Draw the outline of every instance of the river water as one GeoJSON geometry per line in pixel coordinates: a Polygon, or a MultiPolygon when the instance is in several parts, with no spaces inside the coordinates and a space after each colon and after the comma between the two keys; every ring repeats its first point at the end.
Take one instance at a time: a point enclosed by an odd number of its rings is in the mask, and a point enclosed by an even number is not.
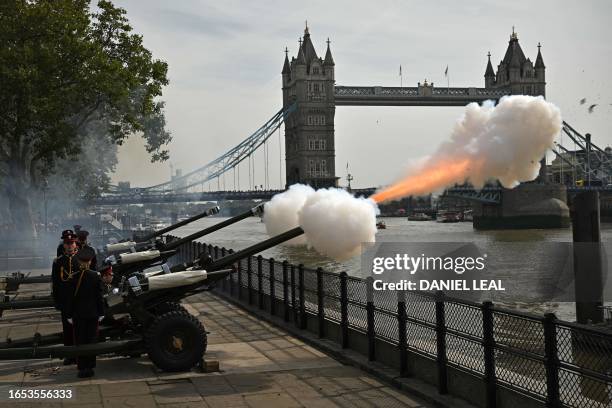
{"type": "MultiPolygon", "coordinates": [[[[527,282],[538,278],[538,264],[550,262],[537,254],[537,245],[572,241],[571,229],[534,230],[512,230],[480,231],[474,230],[470,222],[452,223],[438,223],[434,221],[407,221],[405,217],[383,218],[388,229],[379,230],[376,238],[378,242],[396,242],[417,243],[440,242],[459,242],[464,243],[473,242],[485,245],[495,251],[498,257],[505,258],[505,262],[511,265],[513,279],[522,280],[527,282]]],[[[320,255],[313,250],[305,247],[289,247],[280,245],[261,253],[266,258],[272,257],[278,260],[286,260],[294,264],[302,263],[309,268],[321,267],[325,270],[335,272],[346,271],[350,276],[367,277],[370,271],[362,271],[360,255],[341,263],[320,255]]],[[[259,218],[251,217],[200,239],[199,241],[225,248],[238,250],[262,241],[268,238],[264,225],[259,218]]],[[[555,312],[559,318],[574,320],[574,306],[570,303],[535,303],[515,302],[506,306],[539,314],[548,311],[555,312]]],[[[215,217],[201,219],[174,232],[178,236],[185,236],[226,219],[215,217]]],[[[612,242],[612,224],[602,224],[601,232],[602,240],[609,249],[612,242]]],[[[604,263],[606,270],[611,263],[604,263]]]]}

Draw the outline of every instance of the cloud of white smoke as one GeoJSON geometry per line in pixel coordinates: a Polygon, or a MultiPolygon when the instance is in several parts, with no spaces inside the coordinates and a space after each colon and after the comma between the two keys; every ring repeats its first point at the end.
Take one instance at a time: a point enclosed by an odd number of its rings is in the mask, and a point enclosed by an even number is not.
{"type": "Polygon", "coordinates": [[[372,200],[364,198],[357,198],[344,190],[334,188],[315,190],[308,186],[297,184],[292,186],[285,192],[274,196],[271,201],[265,204],[263,220],[265,224],[267,233],[271,236],[279,234],[299,226],[304,229],[305,234],[285,243],[291,245],[307,245],[314,248],[318,253],[340,260],[347,259],[359,253],[361,242],[375,242],[377,206],[372,200]]]}
{"type": "Polygon", "coordinates": [[[331,188],[318,190],[307,198],[305,204],[298,213],[299,224],[304,229],[307,243],[320,253],[338,260],[344,260],[359,254],[362,242],[375,242],[377,206],[372,200],[364,198],[357,198],[344,190],[331,188]]]}
{"type": "Polygon", "coordinates": [[[498,179],[504,187],[511,188],[524,181],[530,181],[537,177],[540,167],[540,161],[552,146],[555,138],[561,130],[562,122],[560,111],[556,106],[546,101],[540,96],[515,95],[502,98],[496,107],[492,101],[487,101],[481,106],[476,103],[468,104],[464,114],[455,126],[449,140],[440,145],[436,152],[417,167],[405,178],[372,196],[377,203],[406,196],[425,194],[438,190],[453,184],[468,181],[478,188],[491,179],[498,179]]]}
{"type": "MultiPolygon", "coordinates": [[[[264,209],[263,220],[265,224],[267,234],[271,236],[277,235],[299,226],[298,212],[303,206],[309,196],[315,193],[314,189],[309,186],[300,184],[291,185],[288,190],[280,194],[275,195],[270,201],[265,204],[264,209]]],[[[303,235],[286,242],[285,245],[306,245],[306,239],[303,235]]]]}
{"type": "Polygon", "coordinates": [[[541,96],[536,97],[521,95],[503,97],[496,107],[488,100],[482,107],[474,103],[467,106],[464,116],[456,125],[451,136],[451,140],[441,146],[435,156],[450,157],[457,155],[473,158],[474,161],[482,160],[482,165],[475,167],[469,178],[474,185],[481,186],[489,179],[496,178],[506,187],[511,188],[523,181],[530,181],[537,177],[540,167],[540,161],[552,146],[555,138],[561,132],[562,122],[560,110],[553,104],[544,100],[541,96]]]}

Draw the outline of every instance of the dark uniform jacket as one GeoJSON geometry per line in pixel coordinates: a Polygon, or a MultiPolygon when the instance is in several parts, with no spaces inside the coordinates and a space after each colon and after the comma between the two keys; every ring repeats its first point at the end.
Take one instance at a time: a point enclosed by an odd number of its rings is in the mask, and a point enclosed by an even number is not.
{"type": "Polygon", "coordinates": [[[73,277],[72,281],[73,295],[69,297],[66,306],[65,313],[68,318],[81,319],[92,319],[104,316],[103,283],[98,273],[92,270],[85,270],[83,271],[78,271],[73,277]]]}
{"type": "MultiPolygon", "coordinates": [[[[97,257],[95,254],[91,261],[90,268],[91,269],[95,271],[98,269],[97,257]]],[[[97,251],[91,246],[87,244],[87,245],[84,246],[87,247],[91,248],[94,252],[96,255],[97,253],[97,251]]],[[[79,249],[83,247],[79,245],[79,249]]]]}
{"type": "Polygon", "coordinates": [[[52,266],[52,296],[56,309],[63,311],[65,310],[66,302],[72,295],[72,279],[78,270],[78,264],[74,256],[62,255],[55,259],[52,266]]]}

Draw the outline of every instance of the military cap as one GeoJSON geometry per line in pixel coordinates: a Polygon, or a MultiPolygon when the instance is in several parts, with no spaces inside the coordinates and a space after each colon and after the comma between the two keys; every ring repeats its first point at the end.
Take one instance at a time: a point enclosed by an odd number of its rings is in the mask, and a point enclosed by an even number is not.
{"type": "Polygon", "coordinates": [[[63,242],[66,243],[70,243],[75,242],[77,241],[77,237],[74,233],[70,232],[72,233],[67,234],[64,236],[63,237],[63,242]]]}
{"type": "Polygon", "coordinates": [[[63,231],[62,230],[61,239],[64,239],[71,235],[75,235],[74,234],[73,230],[68,229],[63,231]]]}
{"type": "Polygon", "coordinates": [[[95,251],[90,247],[85,247],[81,248],[77,253],[77,259],[80,261],[85,261],[83,262],[91,261],[95,256],[95,251]]]}
{"type": "Polygon", "coordinates": [[[79,230],[76,234],[79,240],[84,241],[86,240],[89,234],[89,232],[85,230],[79,230]]]}
{"type": "Polygon", "coordinates": [[[112,274],[113,271],[112,266],[110,262],[104,262],[99,271],[101,275],[108,275],[112,274]]]}

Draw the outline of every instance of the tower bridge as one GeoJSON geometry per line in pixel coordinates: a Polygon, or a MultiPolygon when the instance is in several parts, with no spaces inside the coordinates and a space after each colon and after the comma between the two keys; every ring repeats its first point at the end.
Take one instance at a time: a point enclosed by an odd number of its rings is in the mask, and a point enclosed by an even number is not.
{"type": "MultiPolygon", "coordinates": [[[[144,188],[125,191],[115,190],[95,201],[100,204],[122,203],[186,201],[201,201],[223,199],[265,199],[278,191],[266,184],[257,189],[255,182],[254,154],[258,149],[265,151],[271,136],[284,124],[285,136],[285,187],[297,183],[309,184],[315,188],[337,186],[338,178],[335,166],[335,106],[463,106],[473,102],[482,103],[487,100],[496,101],[507,95],[520,94],[546,96],[545,67],[539,43],[535,63],[526,57],[520,45],[517,33],[513,30],[503,57],[494,69],[489,52],[484,73],[484,86],[454,87],[438,87],[426,81],[410,87],[358,86],[337,85],[331,43],[328,38],[324,57],[319,57],[313,44],[308,26],[300,39],[297,55],[290,59],[287,48],[281,73],[283,102],[283,107],[259,128],[240,143],[203,166],[167,182],[144,188]],[[240,167],[248,163],[250,191],[245,192],[236,187],[236,169],[240,186],[240,167]],[[218,191],[204,193],[204,184],[216,180],[218,191]],[[224,177],[233,170],[234,188],[227,188],[224,177]]],[[[587,140],[564,122],[564,130],[573,141],[587,140]]],[[[581,145],[590,157],[590,139],[581,145]]],[[[544,181],[546,168],[543,162],[539,178],[544,181]]],[[[581,174],[591,174],[591,170],[582,165],[581,174]]],[[[611,161],[612,156],[595,146],[605,156],[611,161]]],[[[473,197],[483,197],[477,194],[468,193],[473,197]]],[[[563,154],[553,150],[557,157],[563,154]]],[[[375,189],[363,189],[363,193],[375,189]]],[[[269,171],[266,166],[266,181],[269,171]]],[[[562,151],[568,150],[558,145],[562,151]]]]}
{"type": "Polygon", "coordinates": [[[433,83],[423,82],[414,87],[350,86],[336,85],[335,66],[329,39],[324,58],[318,56],[312,41],[308,26],[300,39],[297,55],[290,60],[286,49],[282,73],[283,107],[295,106],[294,111],[285,120],[286,172],[287,185],[302,183],[318,187],[328,187],[337,185],[335,166],[335,143],[334,126],[336,106],[463,106],[472,102],[481,103],[487,100],[497,101],[503,96],[517,94],[545,96],[545,67],[539,43],[535,63],[526,57],[519,43],[517,32],[513,31],[503,58],[494,71],[489,52],[484,75],[484,87],[435,87],[433,83]]]}

